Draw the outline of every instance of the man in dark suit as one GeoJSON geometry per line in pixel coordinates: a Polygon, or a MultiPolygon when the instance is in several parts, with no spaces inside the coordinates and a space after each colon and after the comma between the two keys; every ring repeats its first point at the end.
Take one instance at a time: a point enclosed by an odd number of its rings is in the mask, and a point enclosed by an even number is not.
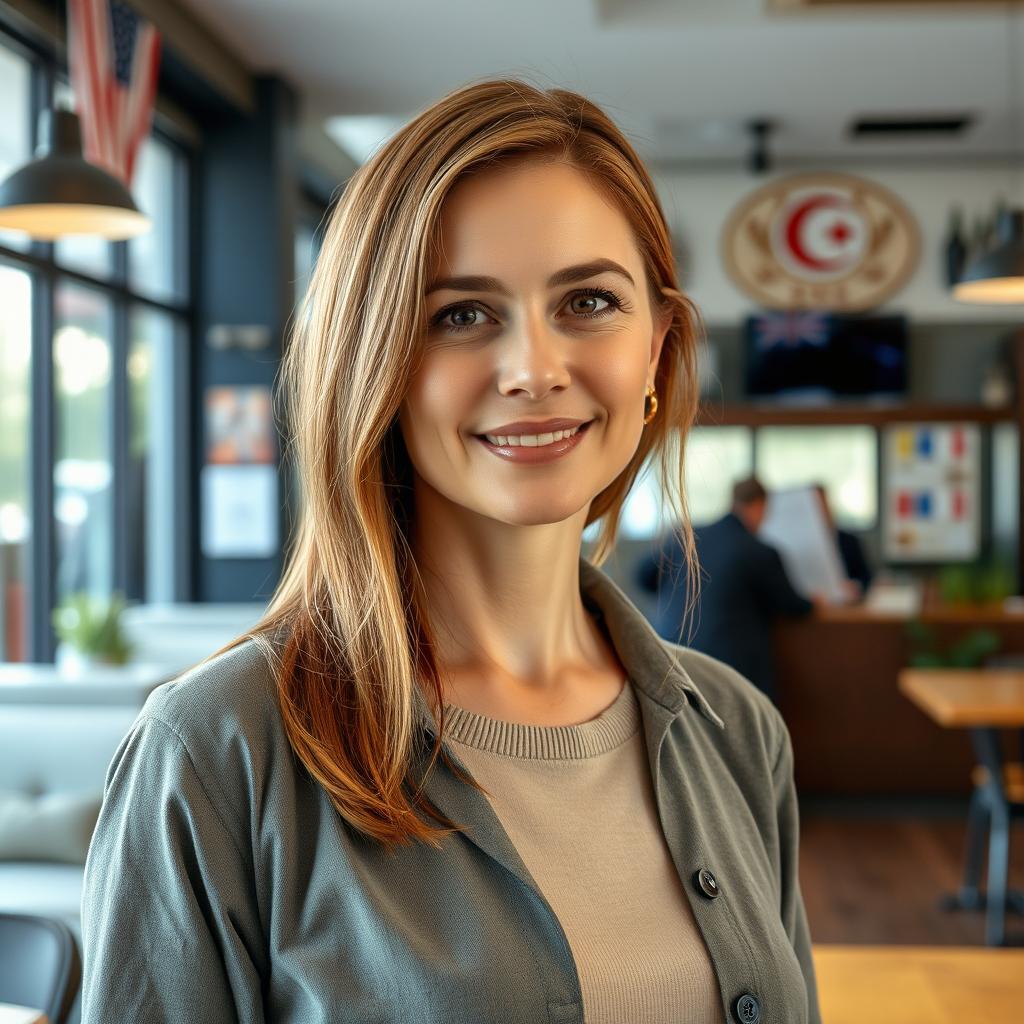
{"type": "Polygon", "coordinates": [[[683,549],[678,532],[673,531],[666,544],[642,560],[637,571],[637,583],[646,591],[660,595],[654,628],[665,638],[698,649],[733,666],[775,701],[777,697],[773,659],[771,627],[776,616],[803,617],[825,601],[819,594],[806,599],[793,588],[778,551],[755,536],[765,514],[768,493],[756,478],[750,477],[734,484],[731,511],[717,521],[694,529],[701,583],[690,637],[684,636],[684,620],[688,594],[683,549]]]}

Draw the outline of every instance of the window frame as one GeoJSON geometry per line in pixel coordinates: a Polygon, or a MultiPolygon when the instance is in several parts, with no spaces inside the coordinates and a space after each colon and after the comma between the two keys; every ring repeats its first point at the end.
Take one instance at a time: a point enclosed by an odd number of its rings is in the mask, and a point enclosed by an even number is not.
{"type": "MultiPolygon", "coordinates": [[[[132,309],[144,308],[169,317],[182,343],[175,348],[173,381],[175,409],[183,410],[175,422],[173,464],[174,520],[179,526],[167,543],[175,545],[173,599],[184,600],[191,592],[191,479],[189,461],[193,425],[189,414],[188,387],[193,371],[189,340],[197,336],[196,284],[196,217],[197,151],[164,129],[155,117],[150,135],[175,152],[182,172],[175,180],[181,214],[176,220],[175,258],[180,262],[175,271],[187,297],[172,300],[153,297],[131,288],[128,240],[111,242],[112,266],[107,278],[58,262],[55,243],[33,240],[25,251],[0,244],[0,263],[29,273],[32,285],[32,302],[29,437],[29,535],[26,555],[28,623],[25,645],[29,661],[53,662],[57,642],[50,618],[57,598],[54,466],[56,435],[56,403],[53,352],[56,290],[60,281],[79,284],[104,294],[112,306],[110,423],[112,442],[112,577],[114,590],[128,590],[127,483],[129,468],[130,418],[127,360],[130,350],[132,309]]],[[[58,76],[67,75],[66,62],[59,59],[52,44],[35,43],[0,22],[0,45],[28,62],[30,73],[30,137],[32,153],[38,144],[39,112],[51,106],[58,76]]]]}

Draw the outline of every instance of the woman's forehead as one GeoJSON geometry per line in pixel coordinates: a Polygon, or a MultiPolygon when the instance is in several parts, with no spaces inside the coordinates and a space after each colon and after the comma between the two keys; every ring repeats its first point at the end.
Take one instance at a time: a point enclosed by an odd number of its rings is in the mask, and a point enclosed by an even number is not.
{"type": "Polygon", "coordinates": [[[439,276],[478,274],[502,277],[502,267],[507,274],[547,277],[549,273],[570,264],[605,257],[636,269],[640,260],[629,221],[579,170],[563,163],[545,163],[487,169],[457,183],[443,204],[436,234],[432,280],[439,276]]]}

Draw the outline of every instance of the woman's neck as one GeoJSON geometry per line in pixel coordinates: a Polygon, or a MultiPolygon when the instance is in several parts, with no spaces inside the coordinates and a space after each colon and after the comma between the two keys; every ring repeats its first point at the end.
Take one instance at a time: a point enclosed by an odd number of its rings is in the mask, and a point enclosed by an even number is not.
{"type": "Polygon", "coordinates": [[[486,521],[481,537],[446,518],[444,524],[418,530],[413,549],[427,598],[427,611],[435,644],[435,654],[449,703],[505,720],[547,724],[550,717],[562,718],[602,709],[620,693],[626,674],[609,639],[582,602],[579,579],[582,526],[572,520],[543,526],[513,527],[486,521]]]}

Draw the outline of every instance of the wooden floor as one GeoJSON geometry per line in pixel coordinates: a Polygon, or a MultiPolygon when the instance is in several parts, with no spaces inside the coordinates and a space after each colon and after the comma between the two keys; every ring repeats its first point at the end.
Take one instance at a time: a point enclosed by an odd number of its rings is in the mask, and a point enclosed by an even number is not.
{"type": "MultiPolygon", "coordinates": [[[[803,808],[801,815],[800,880],[813,941],[822,943],[875,944],[984,945],[983,912],[975,911],[946,912],[937,906],[940,895],[957,889],[962,873],[965,822],[955,813],[922,815],[911,810],[875,812],[856,810],[852,813],[803,808]]],[[[1024,822],[1012,825],[1010,887],[1024,890],[1024,822]]],[[[1024,946],[1024,916],[1011,914],[1007,918],[1008,945],[1024,946]]]]}

